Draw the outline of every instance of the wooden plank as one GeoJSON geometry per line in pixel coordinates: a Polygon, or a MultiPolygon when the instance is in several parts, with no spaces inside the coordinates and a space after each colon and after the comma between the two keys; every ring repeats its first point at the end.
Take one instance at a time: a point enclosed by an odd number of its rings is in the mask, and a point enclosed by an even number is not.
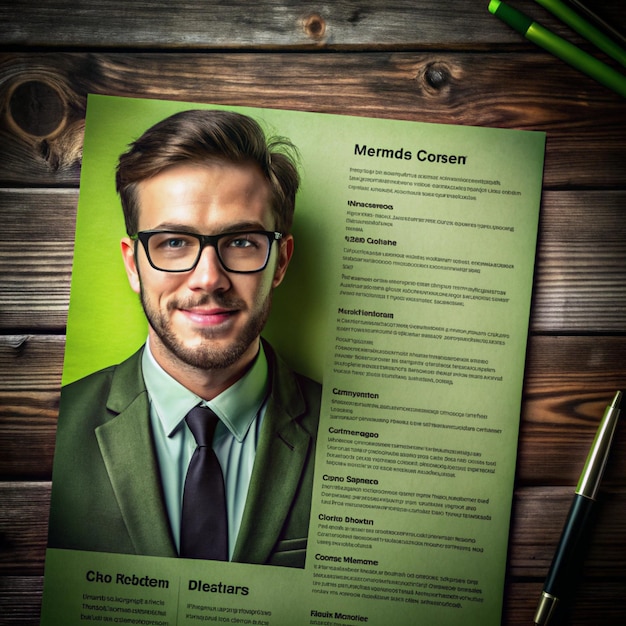
{"type": "Polygon", "coordinates": [[[0,578],[0,607],[2,607],[2,622],[4,626],[32,626],[40,622],[40,609],[43,585],[43,576],[39,576],[4,576],[0,578]]]}
{"type": "MultiPolygon", "coordinates": [[[[284,47],[409,47],[458,46],[471,47],[501,42],[519,45],[524,40],[487,12],[488,2],[465,2],[462,11],[453,3],[435,3],[424,0],[397,0],[391,3],[380,0],[361,0],[358,4],[345,0],[320,5],[286,0],[264,0],[255,3],[254,8],[244,0],[230,0],[227,4],[214,0],[189,0],[173,3],[141,2],[129,3],[124,0],[109,0],[105,3],[94,0],[50,0],[37,4],[24,0],[1,0],[0,5],[0,22],[11,26],[3,31],[0,42],[6,45],[102,47],[142,47],[180,49],[284,47]]],[[[533,15],[543,23],[576,41],[581,41],[545,11],[539,9],[529,0],[517,0],[515,6],[533,15]]],[[[601,11],[607,20],[625,24],[619,0],[605,0],[601,11]]]]}
{"type": "Polygon", "coordinates": [[[3,505],[0,509],[0,534],[4,546],[0,554],[0,576],[13,575],[33,575],[42,573],[47,542],[47,530],[50,495],[50,483],[38,482],[0,482],[0,500],[3,505]]]}
{"type": "MultiPolygon", "coordinates": [[[[539,336],[531,338],[528,348],[518,455],[518,481],[525,484],[575,485],[602,415],[616,390],[626,390],[626,374],[623,356],[626,350],[626,337],[562,336],[539,336]]],[[[618,428],[607,481],[623,484],[626,476],[626,428],[618,428]]]]}
{"type": "MultiPolygon", "coordinates": [[[[611,392],[601,392],[598,384],[598,392],[593,396],[594,385],[581,380],[577,391],[567,392],[563,387],[556,394],[554,389],[547,397],[538,396],[523,403],[517,463],[517,480],[519,484],[548,484],[576,486],[580,474],[611,392]],[[542,407],[551,404],[555,405],[549,413],[542,412],[542,407]]],[[[626,429],[618,428],[613,447],[613,452],[604,483],[608,486],[625,485],[626,465],[626,429]]],[[[612,389],[624,389],[624,372],[606,378],[614,381],[612,389]]]]}
{"type": "MultiPolygon", "coordinates": [[[[520,444],[518,458],[517,483],[521,485],[575,485],[605,407],[617,389],[626,389],[623,356],[626,351],[626,337],[561,337],[535,336],[530,339],[522,411],[520,444]]],[[[0,479],[50,479],[51,474],[64,345],[64,336],[0,336],[0,479]]],[[[605,484],[614,487],[626,485],[626,428],[617,431],[614,453],[605,484]]]]}
{"type": "MultiPolygon", "coordinates": [[[[533,332],[587,332],[620,333],[626,328],[626,247],[622,244],[626,236],[626,222],[623,218],[623,207],[626,203],[626,191],[557,191],[545,193],[543,198],[531,325],[533,332]]],[[[5,240],[0,250],[0,264],[4,270],[0,275],[0,328],[10,332],[64,332],[68,310],[76,208],[78,194],[76,190],[0,189],[0,217],[5,229],[5,240]]]]}
{"type": "Polygon", "coordinates": [[[0,477],[27,478],[31,480],[45,479],[50,480],[54,450],[65,336],[2,336],[0,338],[0,435],[0,477]]]}
{"type": "Polygon", "coordinates": [[[544,53],[486,54],[436,51],[429,53],[271,54],[267,53],[131,54],[51,53],[7,53],[0,56],[0,103],[7,114],[0,121],[0,180],[7,185],[78,185],[86,93],[292,109],[361,116],[548,131],[544,184],[548,187],[622,188],[624,181],[623,157],[626,146],[623,99],[544,53]],[[559,94],[559,105],[555,107],[552,94],[559,94]]]}
{"type": "Polygon", "coordinates": [[[626,224],[623,208],[626,203],[626,195],[623,191],[598,193],[581,191],[566,193],[545,193],[541,211],[532,321],[533,330],[539,332],[569,331],[622,332],[626,327],[626,318],[613,318],[613,313],[626,310],[626,249],[623,243],[626,236],[626,224]]]}
{"type": "MultiPolygon", "coordinates": [[[[516,490],[514,499],[508,562],[510,576],[545,578],[559,540],[573,498],[575,485],[568,487],[528,487],[516,490]]],[[[621,552],[615,549],[615,537],[623,537],[626,530],[626,520],[622,514],[626,503],[626,493],[625,489],[611,490],[603,487],[598,498],[598,504],[581,557],[585,568],[584,574],[590,577],[620,578],[626,576],[626,563],[621,552]]]]}
{"type": "MultiPolygon", "coordinates": [[[[624,624],[624,584],[623,580],[605,581],[596,581],[583,578],[574,585],[569,603],[561,607],[560,615],[550,622],[553,626],[620,626],[624,624]]],[[[532,624],[535,610],[543,583],[512,581],[506,587],[502,626],[527,626],[532,624]]]]}
{"type": "Polygon", "coordinates": [[[74,191],[49,189],[45,191],[18,189],[9,191],[0,190],[0,215],[3,222],[4,238],[0,251],[0,265],[3,269],[0,276],[0,328],[23,328],[30,332],[38,328],[44,328],[49,332],[54,330],[63,331],[66,323],[69,298],[74,241],[74,229],[78,194],[74,191]]]}

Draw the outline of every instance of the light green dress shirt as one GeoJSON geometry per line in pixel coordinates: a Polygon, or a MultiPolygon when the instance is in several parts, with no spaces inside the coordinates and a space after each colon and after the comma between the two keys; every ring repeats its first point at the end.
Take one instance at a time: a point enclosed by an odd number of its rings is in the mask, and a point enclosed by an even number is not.
{"type": "Polygon", "coordinates": [[[221,418],[214,436],[213,447],[223,470],[227,505],[229,544],[229,559],[232,557],[243,514],[266,402],[268,385],[268,363],[262,347],[253,365],[240,380],[209,402],[204,401],[175,380],[161,368],[152,355],[147,341],[142,360],[143,374],[150,401],[150,416],[165,502],[173,537],[178,551],[180,546],[180,531],[183,489],[188,466],[197,444],[184,419],[189,410],[199,404],[208,406],[221,418]]]}

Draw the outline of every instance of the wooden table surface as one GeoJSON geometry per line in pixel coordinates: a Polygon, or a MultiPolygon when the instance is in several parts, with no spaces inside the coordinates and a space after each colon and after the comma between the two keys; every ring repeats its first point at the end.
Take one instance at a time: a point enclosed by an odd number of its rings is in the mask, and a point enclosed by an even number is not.
{"type": "MultiPolygon", "coordinates": [[[[41,594],[51,470],[63,356],[86,99],[88,93],[281,108],[419,121],[546,131],[547,144],[539,240],[525,381],[503,624],[529,624],[582,466],[603,409],[618,389],[626,387],[626,100],[527,42],[487,12],[488,0],[369,0],[320,3],[272,0],[197,0],[132,2],[128,0],[0,0],[0,475],[0,624],[37,624],[41,594]]],[[[561,623],[592,626],[626,624],[626,424],[621,424],[600,497],[600,504],[578,584],[561,623]]],[[[512,4],[604,60],[603,56],[531,0],[510,0],[512,4]]],[[[590,2],[610,24],[626,33],[626,6],[622,0],[590,2]]]]}

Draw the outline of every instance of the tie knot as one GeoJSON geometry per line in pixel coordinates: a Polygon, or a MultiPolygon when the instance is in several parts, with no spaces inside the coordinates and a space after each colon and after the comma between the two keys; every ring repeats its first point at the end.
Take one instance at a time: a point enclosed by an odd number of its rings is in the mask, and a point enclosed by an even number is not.
{"type": "Polygon", "coordinates": [[[211,447],[214,434],[219,418],[210,408],[201,406],[196,406],[188,413],[185,419],[199,447],[211,447]]]}

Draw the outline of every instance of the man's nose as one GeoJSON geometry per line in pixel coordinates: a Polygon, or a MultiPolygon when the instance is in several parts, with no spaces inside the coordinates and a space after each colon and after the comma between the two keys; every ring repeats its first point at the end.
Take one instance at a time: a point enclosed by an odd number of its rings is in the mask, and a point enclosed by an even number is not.
{"type": "Polygon", "coordinates": [[[213,291],[219,289],[226,289],[230,284],[230,280],[227,272],[222,265],[218,257],[216,249],[211,246],[206,246],[202,251],[196,267],[190,273],[188,279],[188,284],[191,289],[199,289],[207,291],[213,291]]]}

